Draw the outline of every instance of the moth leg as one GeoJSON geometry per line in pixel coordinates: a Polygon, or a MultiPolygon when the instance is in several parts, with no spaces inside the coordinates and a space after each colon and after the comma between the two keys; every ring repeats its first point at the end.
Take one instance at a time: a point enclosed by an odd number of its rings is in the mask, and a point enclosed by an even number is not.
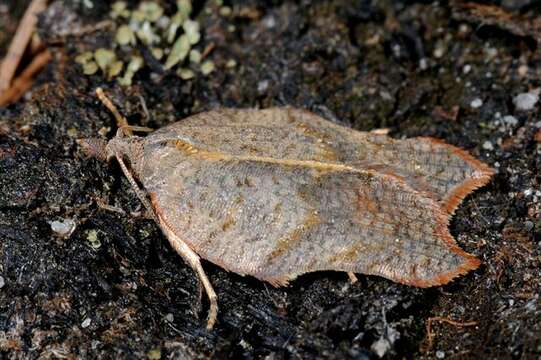
{"type": "Polygon", "coordinates": [[[96,90],[96,94],[101,102],[112,112],[114,116],[118,126],[124,133],[124,134],[129,136],[134,135],[132,131],[129,127],[129,125],[126,118],[120,113],[116,107],[112,102],[105,94],[102,88],[98,87],[96,90]]]}
{"type": "Polygon", "coordinates": [[[132,186],[138,197],[152,216],[155,221],[160,224],[163,231],[178,254],[181,255],[197,274],[206,292],[209,299],[210,306],[207,324],[207,329],[211,330],[215,323],[217,316],[218,309],[217,302],[217,296],[212,286],[203,269],[198,255],[183,242],[174,232],[170,230],[166,223],[162,220],[160,216],[155,213],[154,209],[147,198],[145,192],[140,188],[122,159],[117,153],[116,158],[120,166],[126,177],[132,186]]]}
{"type": "Polygon", "coordinates": [[[122,157],[117,154],[115,156],[124,174],[130,183],[137,196],[155,221],[158,222],[152,206],[146,196],[145,192],[140,188],[122,159],[122,157]]]}
{"type": "Polygon", "coordinates": [[[354,273],[353,272],[349,272],[347,273],[351,283],[352,284],[356,283],[358,280],[358,279],[354,273]]]}
{"type": "Polygon", "coordinates": [[[218,309],[217,300],[217,296],[201,264],[199,256],[183,241],[171,230],[165,221],[164,222],[158,213],[159,222],[165,234],[168,238],[172,246],[176,251],[192,268],[197,274],[209,299],[210,306],[207,323],[207,330],[212,330],[213,327],[216,321],[218,309]]]}

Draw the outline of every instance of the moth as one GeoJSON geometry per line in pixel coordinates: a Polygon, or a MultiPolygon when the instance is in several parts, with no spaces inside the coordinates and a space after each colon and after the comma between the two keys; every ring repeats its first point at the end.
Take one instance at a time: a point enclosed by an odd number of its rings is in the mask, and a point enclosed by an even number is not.
{"type": "Polygon", "coordinates": [[[251,276],[276,286],[283,286],[300,275],[310,272],[329,270],[376,275],[407,285],[426,287],[442,285],[480,265],[478,258],[460,249],[448,230],[449,218],[466,195],[489,181],[495,171],[461,149],[432,138],[425,137],[397,140],[384,135],[358,131],[335,124],[307,111],[289,107],[265,109],[223,109],[201,113],[164,127],[144,137],[132,135],[131,131],[146,128],[131,127],[99,89],[98,96],[114,113],[120,125],[117,135],[110,140],[84,140],[80,142],[87,150],[104,159],[115,158],[140,199],[160,227],[172,246],[195,271],[211,303],[206,327],[211,330],[217,318],[217,296],[201,264],[202,258],[234,273],[251,276]]]}

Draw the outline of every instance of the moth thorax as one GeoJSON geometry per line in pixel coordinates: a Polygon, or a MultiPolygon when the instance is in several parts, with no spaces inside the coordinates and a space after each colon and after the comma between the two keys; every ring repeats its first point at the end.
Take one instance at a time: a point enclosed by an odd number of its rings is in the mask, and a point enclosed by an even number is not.
{"type": "Polygon", "coordinates": [[[138,164],[141,162],[143,146],[142,142],[142,138],[135,136],[128,137],[116,137],[110,140],[107,146],[107,157],[110,159],[114,157],[118,156],[125,160],[129,162],[130,167],[137,168],[138,164]]]}

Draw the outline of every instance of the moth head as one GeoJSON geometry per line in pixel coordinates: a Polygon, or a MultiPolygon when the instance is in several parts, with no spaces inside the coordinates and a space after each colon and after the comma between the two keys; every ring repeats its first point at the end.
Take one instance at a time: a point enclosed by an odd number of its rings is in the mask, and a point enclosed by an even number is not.
{"type": "Polygon", "coordinates": [[[108,146],[108,141],[104,139],[100,138],[84,138],[82,139],[77,139],[76,142],[80,146],[82,150],[87,156],[96,158],[102,161],[109,161],[108,146]]]}

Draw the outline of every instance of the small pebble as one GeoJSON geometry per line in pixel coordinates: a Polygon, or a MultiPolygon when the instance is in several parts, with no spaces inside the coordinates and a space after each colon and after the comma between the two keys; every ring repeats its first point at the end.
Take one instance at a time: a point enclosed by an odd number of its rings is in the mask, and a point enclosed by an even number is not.
{"type": "Polygon", "coordinates": [[[371,350],[375,352],[377,356],[381,358],[390,350],[391,346],[391,345],[387,339],[381,338],[375,342],[371,345],[371,350]]]}
{"type": "Polygon", "coordinates": [[[483,101],[479,98],[475,98],[477,99],[472,100],[470,104],[470,106],[474,109],[480,108],[483,104],[483,101]]]}
{"type": "Polygon", "coordinates": [[[518,69],[518,75],[522,77],[525,77],[527,74],[529,70],[528,66],[526,65],[520,65],[518,69]]]}
{"type": "Polygon", "coordinates": [[[219,12],[220,16],[227,17],[231,15],[232,14],[232,10],[231,7],[227,6],[224,6],[220,8],[219,12]]]}
{"type": "Polygon", "coordinates": [[[511,115],[507,115],[503,117],[503,121],[507,124],[511,126],[516,126],[518,123],[518,119],[511,115]]]}
{"type": "Polygon", "coordinates": [[[419,61],[419,68],[422,70],[426,70],[428,67],[428,63],[426,58],[421,58],[419,61]]]}
{"type": "Polygon", "coordinates": [[[466,74],[468,74],[471,70],[471,65],[467,64],[465,65],[464,65],[463,69],[463,73],[466,74]]]}
{"type": "Polygon", "coordinates": [[[483,148],[483,149],[491,151],[492,150],[494,150],[494,148],[493,144],[489,141],[485,141],[482,146],[483,148]]]}
{"type": "Polygon", "coordinates": [[[257,85],[257,89],[258,93],[262,94],[263,93],[268,89],[270,84],[269,80],[261,80],[263,81],[259,81],[257,85]]]}
{"type": "Polygon", "coordinates": [[[443,46],[439,46],[434,50],[433,55],[436,58],[442,58],[445,53],[445,48],[443,46]]]}
{"type": "Polygon", "coordinates": [[[443,351],[439,350],[435,353],[436,358],[440,359],[444,359],[445,357],[445,353],[443,351]]]}
{"type": "Polygon", "coordinates": [[[174,320],[174,315],[172,313],[168,313],[167,315],[166,313],[165,320],[169,322],[173,322],[174,320]]]}
{"type": "Polygon", "coordinates": [[[75,230],[76,224],[74,220],[70,219],[63,219],[59,221],[58,220],[50,221],[49,220],[49,224],[53,232],[60,236],[68,236],[75,230]]]}
{"type": "Polygon", "coordinates": [[[539,90],[534,90],[529,92],[525,93],[518,94],[513,100],[513,102],[517,110],[526,111],[532,110],[538,101],[539,99],[539,90]]]}
{"type": "Polygon", "coordinates": [[[86,328],[90,326],[91,322],[91,319],[90,318],[86,318],[81,324],[82,329],[83,328],[86,328]]]}
{"type": "Polygon", "coordinates": [[[5,280],[1,275],[0,277],[0,289],[4,287],[5,285],[5,280]]]}

